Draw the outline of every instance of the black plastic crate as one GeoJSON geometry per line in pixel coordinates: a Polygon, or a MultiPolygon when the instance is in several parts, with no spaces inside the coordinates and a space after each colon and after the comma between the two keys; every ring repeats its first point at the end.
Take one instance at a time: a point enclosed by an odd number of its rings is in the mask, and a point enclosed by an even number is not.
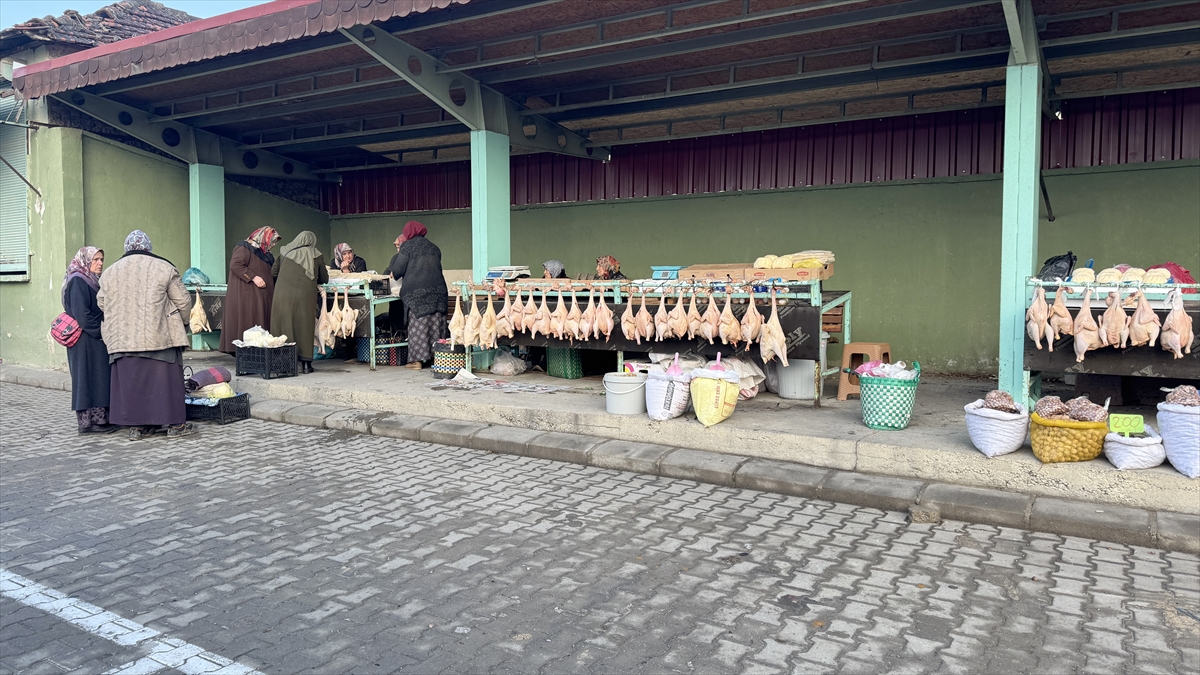
{"type": "Polygon", "coordinates": [[[390,296],[391,282],[385,278],[381,280],[371,280],[369,283],[369,287],[372,293],[377,297],[390,296]]]}
{"type": "Polygon", "coordinates": [[[236,372],[237,376],[248,375],[261,375],[263,379],[270,379],[282,377],[293,377],[298,374],[297,353],[296,344],[274,348],[252,347],[237,347],[236,352],[236,372]]]}
{"type": "Polygon", "coordinates": [[[229,398],[219,399],[217,406],[211,406],[186,404],[186,416],[187,420],[206,421],[211,421],[221,425],[250,418],[250,396],[247,392],[229,398]]]}

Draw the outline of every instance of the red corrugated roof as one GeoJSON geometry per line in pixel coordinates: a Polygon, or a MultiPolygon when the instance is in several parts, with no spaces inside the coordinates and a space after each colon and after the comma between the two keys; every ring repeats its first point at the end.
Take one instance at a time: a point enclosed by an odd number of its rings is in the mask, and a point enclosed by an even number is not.
{"type": "Polygon", "coordinates": [[[127,39],[24,67],[14,72],[14,86],[25,98],[33,98],[199,61],[335,31],[339,28],[367,24],[467,3],[471,0],[276,0],[222,15],[127,39]]]}

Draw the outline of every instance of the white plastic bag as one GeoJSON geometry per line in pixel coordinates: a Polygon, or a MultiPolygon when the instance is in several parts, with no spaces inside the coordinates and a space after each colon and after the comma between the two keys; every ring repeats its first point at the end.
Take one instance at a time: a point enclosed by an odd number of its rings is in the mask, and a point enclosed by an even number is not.
{"type": "Polygon", "coordinates": [[[491,369],[490,370],[492,374],[509,377],[522,374],[526,369],[526,363],[522,360],[512,355],[509,351],[501,349],[496,352],[491,369]]]}
{"type": "Polygon", "coordinates": [[[1119,470],[1144,469],[1152,468],[1161,465],[1166,459],[1166,453],[1161,436],[1147,423],[1145,427],[1146,438],[1128,438],[1120,434],[1110,432],[1105,437],[1103,452],[1107,459],[1119,470]]]}
{"type": "Polygon", "coordinates": [[[650,372],[645,387],[647,413],[650,419],[657,421],[664,421],[678,417],[686,412],[690,404],[690,385],[691,377],[690,373],[672,375],[665,372],[650,372]]]}
{"type": "Polygon", "coordinates": [[[1200,477],[1200,407],[1158,403],[1157,419],[1167,459],[1177,470],[1190,478],[1200,477]]]}
{"type": "Polygon", "coordinates": [[[1016,452],[1024,443],[1028,432],[1029,418],[1027,407],[1017,403],[1019,413],[1009,413],[984,407],[984,400],[980,399],[965,406],[967,430],[972,443],[981,453],[990,458],[1016,452]]]}
{"type": "Polygon", "coordinates": [[[755,397],[759,392],[759,385],[765,381],[766,377],[762,370],[751,360],[738,357],[731,357],[721,362],[726,366],[727,370],[731,370],[739,375],[739,400],[748,400],[755,397]]]}

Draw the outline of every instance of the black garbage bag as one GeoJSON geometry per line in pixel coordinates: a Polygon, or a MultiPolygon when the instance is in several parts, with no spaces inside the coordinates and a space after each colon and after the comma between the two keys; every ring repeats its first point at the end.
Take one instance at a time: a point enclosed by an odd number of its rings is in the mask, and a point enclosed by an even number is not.
{"type": "Polygon", "coordinates": [[[1060,255],[1049,258],[1044,264],[1037,276],[1038,279],[1044,281],[1067,280],[1073,271],[1077,258],[1070,250],[1064,255],[1060,255]]]}

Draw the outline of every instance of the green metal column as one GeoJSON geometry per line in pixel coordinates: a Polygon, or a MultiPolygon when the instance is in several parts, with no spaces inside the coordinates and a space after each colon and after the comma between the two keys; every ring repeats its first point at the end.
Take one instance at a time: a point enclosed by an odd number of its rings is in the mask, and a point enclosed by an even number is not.
{"type": "Polygon", "coordinates": [[[203,164],[190,164],[189,169],[190,238],[190,265],[203,271],[214,285],[224,283],[227,277],[225,237],[225,209],[224,170],[222,166],[203,164]]]}
{"type": "Polygon", "coordinates": [[[1006,76],[1004,146],[999,370],[999,387],[1019,401],[1027,401],[1031,377],[1024,367],[1023,356],[1025,331],[1024,316],[1029,293],[1025,279],[1035,272],[1038,239],[1042,72],[1040,65],[1036,62],[1008,66],[1006,76]]]}
{"type": "Polygon", "coordinates": [[[509,140],[507,135],[484,130],[470,131],[471,143],[472,234],[472,263],[473,277],[476,282],[481,281],[489,267],[510,265],[510,163],[509,140]]]}

